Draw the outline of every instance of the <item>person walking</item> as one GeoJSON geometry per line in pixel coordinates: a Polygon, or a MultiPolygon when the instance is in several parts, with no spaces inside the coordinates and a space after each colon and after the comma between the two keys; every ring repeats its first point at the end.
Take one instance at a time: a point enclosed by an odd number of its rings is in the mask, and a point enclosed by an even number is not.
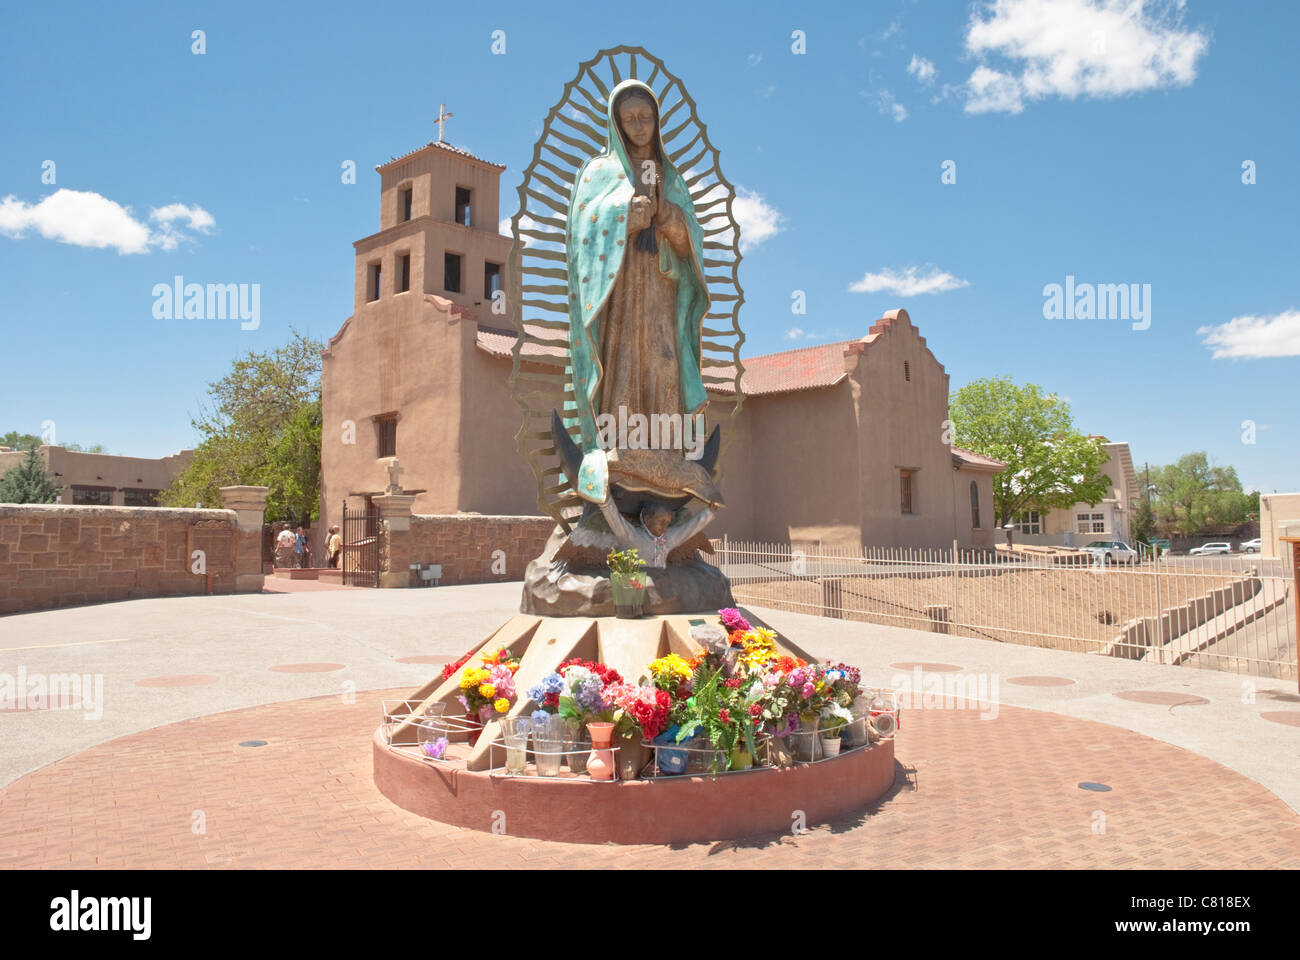
{"type": "Polygon", "coordinates": [[[330,528],[330,535],[327,542],[327,550],[329,558],[329,564],[331,568],[338,568],[341,555],[342,540],[339,526],[335,525],[330,528]]]}
{"type": "Polygon", "coordinates": [[[275,543],[275,566],[283,568],[291,566],[295,543],[295,536],[293,531],[286,526],[278,533],[275,543]]]}
{"type": "Polygon", "coordinates": [[[295,565],[299,568],[303,568],[307,567],[310,552],[307,537],[304,528],[299,525],[294,542],[295,565]]]}

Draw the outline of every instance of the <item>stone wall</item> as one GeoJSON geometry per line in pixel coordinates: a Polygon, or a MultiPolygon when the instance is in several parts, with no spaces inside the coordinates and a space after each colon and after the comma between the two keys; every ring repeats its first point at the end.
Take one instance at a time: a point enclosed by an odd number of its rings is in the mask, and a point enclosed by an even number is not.
{"type": "Polygon", "coordinates": [[[410,563],[442,564],[441,584],[446,585],[522,580],[527,563],[541,554],[547,540],[556,527],[550,517],[465,515],[412,515],[410,525],[407,555],[410,563]]]}
{"type": "Polygon", "coordinates": [[[205,593],[208,577],[191,572],[193,562],[188,552],[190,529],[204,520],[203,536],[223,538],[228,528],[234,567],[218,558],[208,559],[213,594],[261,589],[261,528],[248,529],[235,510],[0,504],[0,615],[72,604],[103,602],[132,598],[205,593]]]}

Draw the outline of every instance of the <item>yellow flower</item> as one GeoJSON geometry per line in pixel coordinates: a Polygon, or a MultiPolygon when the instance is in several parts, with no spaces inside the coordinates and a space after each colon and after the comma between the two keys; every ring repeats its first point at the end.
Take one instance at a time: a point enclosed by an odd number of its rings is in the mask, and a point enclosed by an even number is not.
{"type": "Polygon", "coordinates": [[[481,696],[486,699],[492,699],[496,692],[495,686],[490,683],[483,683],[478,687],[478,691],[481,696]]]}
{"type": "Polygon", "coordinates": [[[650,667],[652,674],[658,675],[673,674],[683,679],[692,678],[693,672],[689,664],[681,657],[675,654],[670,654],[651,662],[650,667]]]}
{"type": "Polygon", "coordinates": [[[510,705],[508,699],[503,697],[496,700],[494,704],[494,707],[497,713],[504,714],[509,710],[510,705]]]}

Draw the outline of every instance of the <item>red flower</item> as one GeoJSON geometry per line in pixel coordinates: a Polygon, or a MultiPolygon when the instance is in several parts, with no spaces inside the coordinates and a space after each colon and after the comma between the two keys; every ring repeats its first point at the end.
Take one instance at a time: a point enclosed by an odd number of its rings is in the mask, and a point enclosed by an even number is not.
{"type": "Polygon", "coordinates": [[[559,693],[549,693],[544,697],[543,706],[546,707],[558,707],[559,693]]]}
{"type": "Polygon", "coordinates": [[[725,707],[719,711],[719,719],[724,723],[730,723],[730,716],[729,712],[725,707]]]}
{"type": "Polygon", "coordinates": [[[733,677],[723,682],[724,686],[734,689],[739,687],[742,681],[740,677],[733,677]]]}
{"type": "Polygon", "coordinates": [[[756,717],[760,715],[762,711],[760,704],[754,703],[749,707],[749,711],[750,715],[756,717]]]}
{"type": "Polygon", "coordinates": [[[586,668],[601,678],[603,684],[623,683],[624,679],[617,671],[603,664],[584,660],[575,657],[560,664],[556,671],[562,676],[567,675],[567,668],[573,666],[580,666],[586,668]]]}
{"type": "Polygon", "coordinates": [[[467,653],[454,663],[445,665],[442,669],[441,675],[444,681],[448,679],[458,671],[473,655],[473,651],[467,653]]]}

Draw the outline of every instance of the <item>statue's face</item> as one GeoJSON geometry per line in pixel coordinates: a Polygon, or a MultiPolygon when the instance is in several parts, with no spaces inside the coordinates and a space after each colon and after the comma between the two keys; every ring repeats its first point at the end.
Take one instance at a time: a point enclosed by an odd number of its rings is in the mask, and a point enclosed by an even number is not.
{"type": "Polygon", "coordinates": [[[672,517],[672,512],[666,508],[656,505],[644,508],[642,512],[642,522],[647,531],[653,536],[657,537],[661,536],[670,524],[672,517]]]}
{"type": "Polygon", "coordinates": [[[623,132],[629,143],[639,148],[643,148],[650,144],[655,134],[655,112],[653,104],[644,96],[628,96],[621,101],[617,108],[617,116],[623,132]]]}

